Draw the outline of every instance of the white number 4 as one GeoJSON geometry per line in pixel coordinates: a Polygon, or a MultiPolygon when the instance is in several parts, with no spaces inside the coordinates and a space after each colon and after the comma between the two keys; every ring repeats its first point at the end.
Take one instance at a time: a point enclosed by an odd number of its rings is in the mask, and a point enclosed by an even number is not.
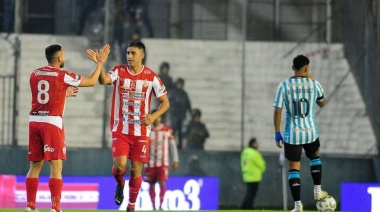
{"type": "Polygon", "coordinates": [[[142,149],[142,151],[145,155],[146,151],[146,146],[144,145],[142,149]]]}

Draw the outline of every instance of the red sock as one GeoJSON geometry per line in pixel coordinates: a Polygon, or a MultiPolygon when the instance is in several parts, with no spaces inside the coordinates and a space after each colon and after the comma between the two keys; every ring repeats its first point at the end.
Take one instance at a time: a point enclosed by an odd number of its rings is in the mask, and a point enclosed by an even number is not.
{"type": "Polygon", "coordinates": [[[138,176],[140,177],[134,178],[130,177],[129,182],[129,199],[128,208],[133,208],[135,207],[135,203],[141,187],[142,181],[142,175],[138,176]]]}
{"type": "Polygon", "coordinates": [[[27,199],[27,207],[31,208],[33,210],[37,209],[36,208],[36,195],[39,182],[39,179],[37,178],[26,178],[25,183],[26,187],[27,199]]]}
{"type": "Polygon", "coordinates": [[[117,185],[122,186],[124,186],[125,182],[124,177],[124,175],[126,172],[125,168],[122,172],[118,173],[116,169],[115,170],[114,166],[112,166],[112,173],[117,183],[117,185]]]}
{"type": "Polygon", "coordinates": [[[166,186],[165,185],[161,185],[160,188],[160,209],[161,209],[163,201],[164,201],[164,198],[166,190],[166,186]]]}
{"type": "Polygon", "coordinates": [[[156,209],[155,206],[155,187],[154,186],[150,186],[149,193],[151,198],[152,204],[154,211],[156,209]]]}
{"type": "Polygon", "coordinates": [[[51,195],[52,209],[54,209],[58,212],[60,211],[60,203],[61,195],[63,184],[63,183],[62,179],[54,178],[50,178],[49,181],[49,187],[51,195]]]}

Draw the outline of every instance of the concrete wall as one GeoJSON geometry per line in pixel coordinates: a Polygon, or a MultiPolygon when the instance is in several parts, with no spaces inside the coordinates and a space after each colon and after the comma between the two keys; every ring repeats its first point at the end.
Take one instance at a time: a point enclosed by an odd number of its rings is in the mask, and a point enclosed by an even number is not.
{"type": "MultiPolygon", "coordinates": [[[[235,208],[239,207],[242,201],[245,190],[245,185],[242,181],[240,166],[240,152],[198,152],[180,151],[179,156],[180,168],[175,172],[171,171],[170,175],[177,176],[196,175],[193,170],[190,170],[188,164],[189,156],[198,155],[200,166],[208,176],[215,176],[219,177],[219,204],[220,208],[235,208]]],[[[340,203],[340,182],[376,182],[375,170],[372,158],[350,158],[336,157],[328,155],[322,155],[323,171],[322,187],[325,189],[340,203]]],[[[110,149],[75,149],[69,148],[67,152],[69,158],[64,162],[63,175],[65,176],[78,175],[111,176],[111,170],[112,162],[110,149]]],[[[278,155],[271,153],[263,153],[265,161],[266,160],[267,170],[264,174],[263,179],[258,192],[256,201],[257,209],[282,208],[282,175],[279,168],[278,159],[278,155]]],[[[28,172],[27,149],[0,149],[0,174],[9,174],[24,175],[28,172]],[[5,161],[12,161],[11,165],[5,161]]],[[[315,204],[313,197],[313,185],[309,170],[309,162],[307,158],[302,158],[301,176],[302,188],[301,194],[303,203],[306,208],[315,209],[315,204]]],[[[288,188],[286,184],[289,208],[293,206],[293,202],[288,188]]],[[[41,175],[49,175],[48,163],[43,168],[41,175]]]]}
{"type": "MultiPolygon", "coordinates": [[[[280,153],[280,149],[273,144],[273,98],[279,82],[293,75],[291,68],[292,60],[296,54],[304,54],[310,57],[311,72],[324,88],[327,101],[326,107],[317,111],[317,116],[323,153],[329,153],[363,155],[377,155],[375,136],[367,115],[365,106],[347,62],[343,55],[343,46],[339,44],[309,43],[299,46],[294,43],[276,42],[246,42],[243,61],[242,43],[233,41],[174,40],[160,39],[143,39],[147,49],[147,65],[157,72],[161,62],[168,61],[171,66],[170,74],[175,78],[180,77],[185,79],[185,89],[188,93],[193,107],[202,109],[202,119],[208,128],[211,136],[206,142],[206,150],[229,151],[239,151],[253,135],[257,137],[264,152],[280,153]],[[244,126],[242,126],[242,104],[244,108],[244,126]],[[242,102],[243,80],[245,84],[244,91],[244,103],[242,102]]],[[[20,70],[20,84],[18,130],[19,144],[25,146],[28,141],[28,115],[30,108],[29,74],[33,69],[46,65],[44,50],[47,45],[54,43],[62,44],[66,52],[66,69],[88,76],[94,67],[93,63],[86,58],[85,49],[89,47],[88,41],[81,37],[72,37],[23,34],[20,70]]],[[[93,88],[81,88],[77,98],[68,98],[64,117],[67,147],[101,148],[105,86],[97,85],[93,88]]],[[[106,143],[110,146],[110,138],[107,119],[106,121],[106,143]]],[[[107,63],[108,67],[119,63],[111,60],[107,63]]]]}

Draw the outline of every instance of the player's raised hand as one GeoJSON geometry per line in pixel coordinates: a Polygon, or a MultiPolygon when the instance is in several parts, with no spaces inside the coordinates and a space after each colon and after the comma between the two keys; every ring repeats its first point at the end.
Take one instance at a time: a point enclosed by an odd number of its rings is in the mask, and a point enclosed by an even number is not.
{"type": "Polygon", "coordinates": [[[70,86],[69,86],[66,91],[66,97],[76,97],[76,93],[78,93],[79,89],[78,87],[70,86]]]}
{"type": "Polygon", "coordinates": [[[97,62],[100,62],[104,63],[107,59],[110,52],[110,46],[111,45],[107,44],[103,46],[103,48],[98,51],[96,51],[96,54],[97,62]]]}
{"type": "Polygon", "coordinates": [[[275,139],[277,147],[282,148],[283,139],[281,133],[282,132],[275,132],[275,139]]]}
{"type": "Polygon", "coordinates": [[[97,62],[97,55],[96,57],[97,53],[97,50],[88,49],[86,50],[88,58],[95,62],[96,64],[97,62]]]}

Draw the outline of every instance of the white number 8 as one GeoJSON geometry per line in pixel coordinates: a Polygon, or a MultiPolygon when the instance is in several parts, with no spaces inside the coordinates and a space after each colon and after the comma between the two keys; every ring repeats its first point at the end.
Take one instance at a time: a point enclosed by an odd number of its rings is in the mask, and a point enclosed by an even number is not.
{"type": "Polygon", "coordinates": [[[49,82],[45,80],[40,80],[38,83],[38,88],[37,101],[41,104],[46,104],[49,100],[49,93],[48,95],[49,87],[49,82]],[[44,85],[44,90],[43,88],[44,85]]]}

